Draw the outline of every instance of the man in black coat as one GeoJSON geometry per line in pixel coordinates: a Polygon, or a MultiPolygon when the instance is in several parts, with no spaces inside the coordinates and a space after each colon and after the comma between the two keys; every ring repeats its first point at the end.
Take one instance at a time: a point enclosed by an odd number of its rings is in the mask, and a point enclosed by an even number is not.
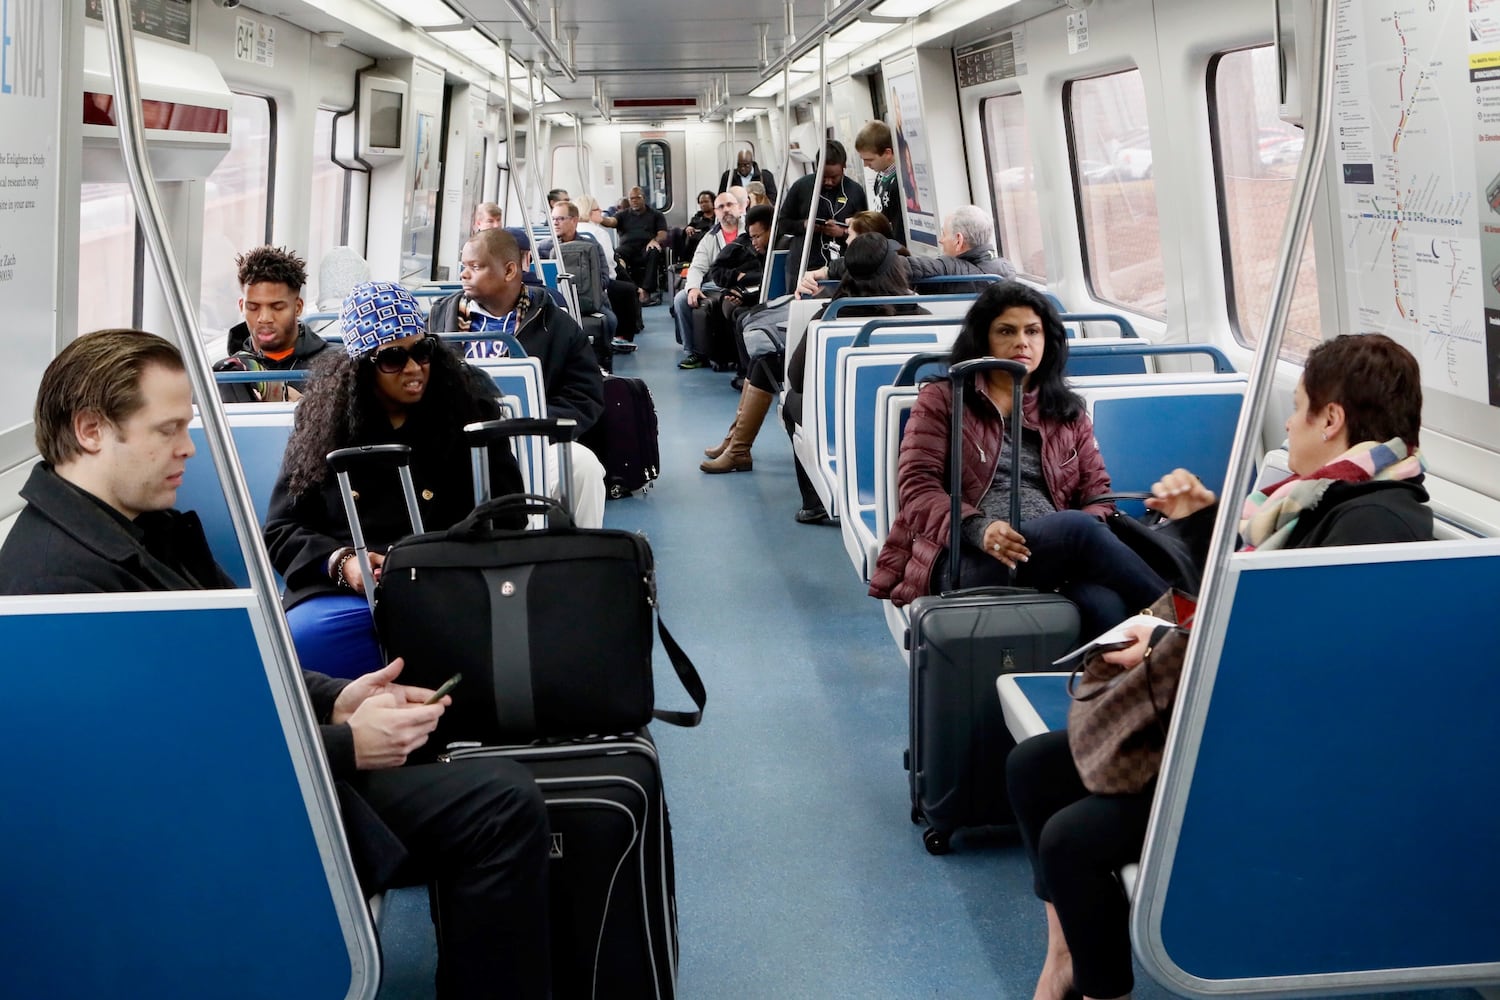
{"type": "Polygon", "coordinates": [[[776,186],[772,172],[762,168],[755,162],[752,151],[741,149],[737,155],[736,167],[723,173],[717,192],[723,193],[733,186],[745,187],[753,181],[760,181],[765,189],[766,196],[774,206],[776,199],[776,186]]]}
{"type": "Polygon", "coordinates": [[[848,218],[868,208],[868,201],[863,185],[846,176],[847,154],[843,145],[835,140],[827,140],[821,178],[808,173],[792,183],[781,206],[777,236],[778,241],[790,235],[793,239],[786,264],[787,288],[797,288],[804,240],[811,240],[807,261],[808,270],[821,267],[841,254],[848,238],[848,218]],[[815,218],[810,229],[807,222],[810,210],[815,218]]]}
{"type": "MultiPolygon", "coordinates": [[[[402,768],[407,756],[425,743],[451,698],[426,706],[432,691],[398,684],[401,660],[352,681],[303,672],[337,790],[355,864],[365,891],[424,880],[436,883],[434,920],[439,932],[439,997],[492,997],[500,983],[510,996],[544,998],[551,992],[547,910],[548,827],[544,803],[528,772],[511,762],[496,760],[402,768]]],[[[42,377],[34,418],[41,460],[20,493],[27,503],[0,552],[0,594],[117,593],[229,588],[234,585],[214,561],[196,514],[172,510],[187,461],[195,451],[187,430],[193,415],[191,386],[176,348],[159,337],[134,331],[103,331],[79,337],[56,357],[42,377]]]]}

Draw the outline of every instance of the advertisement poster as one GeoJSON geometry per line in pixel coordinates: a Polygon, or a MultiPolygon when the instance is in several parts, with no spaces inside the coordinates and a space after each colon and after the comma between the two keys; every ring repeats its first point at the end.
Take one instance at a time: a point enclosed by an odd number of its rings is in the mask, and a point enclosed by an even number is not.
{"type": "MultiPolygon", "coordinates": [[[[0,5],[0,32],[5,42],[0,67],[0,310],[11,330],[48,331],[56,329],[56,295],[58,208],[57,169],[58,154],[57,119],[62,86],[59,74],[61,18],[59,5],[38,0],[23,2],[10,1],[0,5]]],[[[8,338],[6,385],[13,391],[0,393],[0,432],[30,423],[35,387],[52,354],[52,338],[33,334],[8,338]]]]}
{"type": "Polygon", "coordinates": [[[901,193],[904,198],[909,241],[937,248],[940,226],[928,147],[915,59],[900,61],[887,69],[887,101],[897,160],[897,175],[901,193]]]}

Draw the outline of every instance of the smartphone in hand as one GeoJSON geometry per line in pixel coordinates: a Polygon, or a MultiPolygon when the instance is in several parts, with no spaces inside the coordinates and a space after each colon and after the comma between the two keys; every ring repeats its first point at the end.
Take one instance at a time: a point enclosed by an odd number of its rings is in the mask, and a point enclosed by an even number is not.
{"type": "Polygon", "coordinates": [[[437,703],[455,687],[462,680],[462,673],[456,673],[442,684],[424,703],[424,705],[432,705],[437,703]]]}

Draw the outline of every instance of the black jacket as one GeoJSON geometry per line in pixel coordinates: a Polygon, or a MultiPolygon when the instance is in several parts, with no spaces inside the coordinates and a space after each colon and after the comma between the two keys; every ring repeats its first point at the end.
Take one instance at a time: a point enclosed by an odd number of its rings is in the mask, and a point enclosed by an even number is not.
{"type": "MultiPolygon", "coordinates": [[[[845,222],[854,214],[868,209],[868,199],[863,185],[846,176],[839,187],[830,192],[823,190],[820,178],[812,174],[807,174],[795,181],[788,189],[779,214],[778,239],[789,235],[794,237],[788,268],[795,268],[800,261],[801,243],[806,231],[806,221],[811,204],[815,199],[819,203],[815,219],[832,219],[845,222]]],[[[808,258],[809,269],[824,266],[827,261],[824,251],[824,242],[836,242],[841,248],[847,240],[828,241],[820,234],[816,234],[808,258]]]]}
{"type": "MultiPolygon", "coordinates": [[[[287,583],[283,601],[287,610],[314,596],[342,592],[329,575],[328,561],[335,551],[353,544],[337,479],[330,472],[320,486],[293,498],[288,491],[288,469],[283,465],[272,493],[264,534],[271,561],[287,583]]],[[[375,427],[342,446],[400,443],[412,448],[410,468],[425,531],[446,529],[469,515],[475,504],[470,451],[462,439],[461,426],[441,426],[432,412],[414,408],[401,428],[375,427]]],[[[397,474],[387,469],[351,472],[350,478],[369,550],[383,553],[391,544],[413,533],[397,474]]],[[[491,497],[524,492],[522,475],[513,458],[503,449],[491,451],[491,497]]],[[[495,419],[501,416],[494,381],[467,366],[478,411],[475,419],[495,419]]],[[[301,432],[299,407],[292,440],[301,432]]]]}
{"type": "MultiPolygon", "coordinates": [[[[266,357],[257,350],[246,323],[242,322],[230,329],[226,346],[231,356],[215,364],[215,370],[239,370],[240,366],[233,364],[233,355],[242,352],[255,355],[261,368],[276,371],[308,369],[329,346],[328,342],[314,332],[304,323],[299,322],[297,338],[294,342],[292,355],[279,360],[266,357]]],[[[230,383],[218,385],[222,402],[257,402],[250,383],[230,383]]],[[[303,383],[298,382],[291,384],[301,390],[303,383]]]]}
{"type": "MultiPolygon", "coordinates": [[[[760,168],[758,164],[752,161],[752,167],[750,181],[760,181],[765,188],[767,198],[774,204],[776,200],[777,190],[772,173],[768,170],[760,168]]],[[[723,172],[717,193],[724,193],[733,184],[741,183],[737,167],[723,172]]]]}
{"type": "MultiPolygon", "coordinates": [[[[985,274],[993,274],[1007,279],[1015,276],[1016,270],[1008,260],[997,255],[992,245],[979,248],[972,248],[957,256],[923,256],[913,255],[905,259],[909,282],[913,287],[924,278],[943,276],[961,276],[985,274]]],[[[842,260],[835,260],[828,265],[829,278],[843,278],[846,269],[842,260]]],[[[940,287],[934,286],[933,292],[950,292],[956,290],[951,286],[940,287]]]]}
{"type": "MultiPolygon", "coordinates": [[[[27,502],[0,551],[0,595],[179,591],[234,588],[235,584],[215,562],[196,513],[171,510],[141,514],[134,523],[58,476],[47,463],[35,465],[20,494],[27,502]]],[[[347,725],[320,727],[325,751],[335,776],[349,776],[355,769],[353,738],[347,725]]],[[[304,680],[317,718],[325,724],[331,715],[334,703],[348,681],[304,670],[304,680]]]]}
{"type": "MultiPolygon", "coordinates": [[[[539,359],[542,368],[543,390],[547,397],[548,417],[571,418],[577,421],[579,434],[588,430],[603,413],[603,379],[591,345],[579,325],[549,298],[535,290],[527,290],[531,300],[525,319],[517,332],[517,338],[528,355],[539,359]]],[[[428,316],[428,330],[435,333],[458,332],[458,303],[465,293],[457,292],[434,301],[428,316]]]]}
{"type": "MultiPolygon", "coordinates": [[[[765,257],[755,251],[747,231],[742,231],[736,239],[725,246],[712,263],[708,273],[709,280],[722,289],[741,291],[762,286],[765,257]]],[[[755,301],[758,295],[744,297],[748,303],[755,301]]]]}

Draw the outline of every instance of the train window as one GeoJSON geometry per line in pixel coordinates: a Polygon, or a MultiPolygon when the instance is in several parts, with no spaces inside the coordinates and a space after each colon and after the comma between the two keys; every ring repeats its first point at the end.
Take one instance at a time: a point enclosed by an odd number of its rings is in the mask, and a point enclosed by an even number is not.
{"type": "Polygon", "coordinates": [[[332,144],[336,122],[334,111],[320,108],[316,111],[310,198],[310,219],[308,239],[308,284],[303,295],[308,313],[314,311],[313,305],[318,301],[318,272],[323,258],[333,247],[345,244],[347,240],[344,207],[350,172],[332,159],[332,144]]]}
{"type": "Polygon", "coordinates": [[[137,227],[135,205],[127,183],[84,183],[81,187],[80,222],[80,242],[77,273],[88,277],[78,283],[78,331],[136,326],[136,297],[137,269],[132,262],[136,261],[137,227]]]}
{"type": "Polygon", "coordinates": [[[982,104],[982,128],[988,167],[992,181],[994,209],[999,250],[1024,274],[1037,279],[1047,278],[1041,226],[1041,215],[1025,118],[1023,99],[1019,93],[985,99],[982,104]]]}
{"type": "Polygon", "coordinates": [[[237,305],[239,294],[235,258],[240,253],[271,241],[270,190],[274,152],[274,118],[272,101],[263,97],[237,93],[233,95],[231,150],[208,177],[205,187],[199,311],[200,326],[205,336],[221,335],[240,320],[237,305]]]}
{"type": "Polygon", "coordinates": [[[1130,70],[1067,83],[1064,92],[1075,195],[1088,286],[1094,297],[1150,316],[1165,317],[1165,282],[1144,87],[1139,70],[1130,70]]]}
{"type": "Polygon", "coordinates": [[[643,189],[648,207],[667,212],[671,207],[671,159],[670,148],[664,141],[649,140],[638,143],[636,152],[638,185],[643,189]]]}
{"type": "MultiPolygon", "coordinates": [[[[1218,54],[1209,66],[1210,118],[1219,197],[1220,228],[1225,251],[1230,323],[1239,343],[1254,349],[1266,324],[1272,283],[1303,140],[1301,131],[1278,120],[1278,64],[1272,45],[1218,54]]],[[[1315,258],[1310,243],[1303,248],[1281,356],[1300,363],[1321,338],[1315,258]]]]}

